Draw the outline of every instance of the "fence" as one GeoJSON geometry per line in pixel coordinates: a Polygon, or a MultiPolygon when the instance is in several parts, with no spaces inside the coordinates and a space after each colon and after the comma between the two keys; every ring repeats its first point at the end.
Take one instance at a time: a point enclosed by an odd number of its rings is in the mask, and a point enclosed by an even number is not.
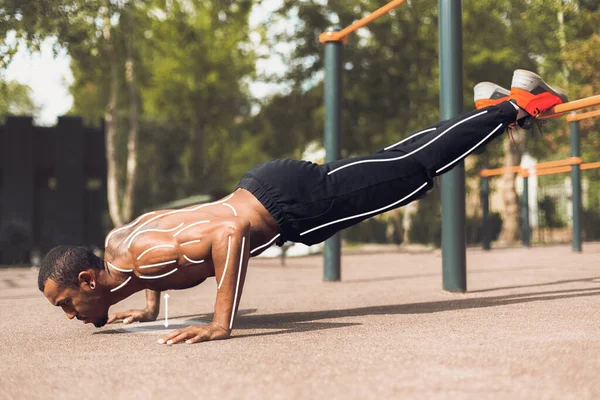
{"type": "Polygon", "coordinates": [[[517,167],[481,171],[481,195],[483,211],[483,248],[489,251],[493,238],[491,232],[491,214],[500,211],[498,207],[490,207],[490,178],[506,173],[518,173],[520,181],[521,237],[524,246],[530,246],[532,240],[542,243],[559,243],[572,242],[574,250],[581,251],[582,231],[583,239],[594,240],[598,235],[593,225],[587,221],[598,220],[598,196],[596,192],[598,185],[592,174],[585,176],[600,168],[600,163],[583,163],[580,157],[572,157],[568,159],[537,164],[531,168],[517,167]],[[573,173],[575,169],[585,172],[584,176],[573,173]],[[571,176],[563,176],[566,172],[571,172],[571,176]]]}
{"type": "Polygon", "coordinates": [[[81,119],[76,117],[61,117],[55,127],[35,127],[31,117],[8,117],[4,126],[0,126],[0,149],[1,153],[0,168],[0,265],[29,264],[40,254],[59,244],[80,244],[102,246],[105,229],[102,221],[107,209],[106,194],[106,168],[104,134],[102,129],[85,127],[81,119]]]}

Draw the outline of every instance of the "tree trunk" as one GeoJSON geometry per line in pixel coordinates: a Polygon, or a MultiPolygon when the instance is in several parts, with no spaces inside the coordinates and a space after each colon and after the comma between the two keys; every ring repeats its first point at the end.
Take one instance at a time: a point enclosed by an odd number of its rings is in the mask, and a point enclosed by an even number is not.
{"type": "MultiPolygon", "coordinates": [[[[498,239],[500,243],[509,244],[513,244],[519,241],[520,235],[520,210],[516,188],[516,176],[513,172],[502,175],[500,189],[501,187],[504,208],[502,214],[502,229],[498,239]]],[[[522,157],[526,147],[526,135],[520,133],[514,136],[514,141],[507,135],[504,140],[503,144],[504,150],[504,168],[508,168],[520,165],[522,157]]]]}
{"type": "Polygon", "coordinates": [[[560,46],[561,64],[561,68],[564,80],[562,85],[568,84],[570,75],[569,67],[563,56],[566,48],[567,42],[564,19],[564,9],[565,5],[563,0],[558,0],[558,10],[557,14],[558,26],[558,37],[560,46]]]}
{"type": "Polygon", "coordinates": [[[132,219],[135,193],[135,189],[137,178],[137,163],[138,157],[137,146],[139,127],[138,119],[137,92],[135,74],[135,66],[130,46],[127,46],[126,76],[130,97],[130,123],[127,150],[128,148],[126,177],[126,181],[121,213],[122,221],[128,221],[132,219]]]}
{"type": "Polygon", "coordinates": [[[104,115],[105,125],[107,171],[107,196],[110,216],[114,226],[119,226],[123,224],[121,217],[119,200],[118,165],[115,141],[117,132],[117,122],[116,109],[118,97],[118,67],[116,51],[111,34],[111,23],[110,0],[105,0],[105,4],[103,20],[104,24],[103,33],[106,45],[106,49],[110,65],[110,75],[109,98],[104,115]]]}

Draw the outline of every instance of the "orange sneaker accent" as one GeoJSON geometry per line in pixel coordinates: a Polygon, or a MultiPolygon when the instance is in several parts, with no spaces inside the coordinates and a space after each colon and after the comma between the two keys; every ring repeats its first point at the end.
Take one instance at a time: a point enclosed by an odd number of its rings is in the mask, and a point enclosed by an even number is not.
{"type": "Polygon", "coordinates": [[[558,96],[547,91],[537,95],[523,89],[512,87],[511,92],[510,99],[515,100],[518,106],[534,117],[558,104],[562,104],[563,100],[558,96]]]}
{"type": "Polygon", "coordinates": [[[505,97],[497,99],[488,99],[476,100],[475,105],[477,110],[491,106],[494,106],[499,104],[510,99],[509,95],[505,97]]]}

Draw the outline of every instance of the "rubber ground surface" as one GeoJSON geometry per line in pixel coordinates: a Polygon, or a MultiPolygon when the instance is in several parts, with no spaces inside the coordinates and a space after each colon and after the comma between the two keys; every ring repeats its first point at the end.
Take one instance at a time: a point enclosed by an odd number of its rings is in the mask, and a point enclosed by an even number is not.
{"type": "MultiPolygon", "coordinates": [[[[568,246],[494,250],[488,253],[476,249],[468,251],[468,294],[452,294],[441,291],[441,260],[439,252],[424,254],[387,253],[344,256],[342,283],[322,283],[322,259],[318,256],[288,260],[286,267],[281,267],[278,260],[252,260],[233,337],[229,340],[191,345],[157,345],[160,332],[126,331],[120,323],[99,329],[65,317],[61,310],[50,305],[37,289],[36,271],[28,269],[0,269],[0,399],[398,399],[600,399],[600,244],[584,243],[584,253],[574,255],[568,246]]],[[[215,290],[214,279],[196,288],[169,292],[169,314],[173,322],[210,320],[215,290]]],[[[115,311],[144,305],[144,296],[142,292],[113,307],[115,311]]]]}

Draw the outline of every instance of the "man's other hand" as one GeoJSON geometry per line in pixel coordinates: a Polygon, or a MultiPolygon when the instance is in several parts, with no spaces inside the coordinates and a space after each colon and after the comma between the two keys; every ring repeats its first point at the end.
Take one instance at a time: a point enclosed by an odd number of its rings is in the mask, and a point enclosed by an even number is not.
{"type": "Polygon", "coordinates": [[[123,311],[115,313],[109,316],[107,323],[111,323],[118,320],[123,320],[123,324],[128,324],[134,322],[145,322],[156,321],[158,313],[148,309],[139,310],[131,309],[129,310],[123,311]]]}

